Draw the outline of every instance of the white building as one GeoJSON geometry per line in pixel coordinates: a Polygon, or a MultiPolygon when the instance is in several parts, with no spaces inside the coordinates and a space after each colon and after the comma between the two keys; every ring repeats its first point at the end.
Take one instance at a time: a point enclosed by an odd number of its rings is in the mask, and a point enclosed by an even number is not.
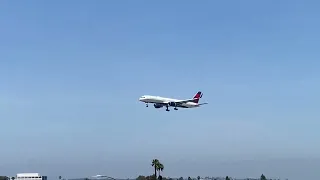
{"type": "Polygon", "coordinates": [[[47,176],[42,176],[38,173],[19,173],[18,175],[17,173],[16,180],[47,180],[47,176]]]}

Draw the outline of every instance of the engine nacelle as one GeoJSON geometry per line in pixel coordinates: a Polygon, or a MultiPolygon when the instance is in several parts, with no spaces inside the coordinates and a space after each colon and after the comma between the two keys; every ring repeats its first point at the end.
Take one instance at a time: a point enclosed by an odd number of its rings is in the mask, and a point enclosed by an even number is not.
{"type": "Polygon", "coordinates": [[[176,105],[176,103],[174,102],[169,102],[169,106],[171,106],[175,107],[176,105]]]}
{"type": "Polygon", "coordinates": [[[164,105],[155,103],[154,106],[155,108],[159,108],[164,107],[162,106],[164,105]]]}

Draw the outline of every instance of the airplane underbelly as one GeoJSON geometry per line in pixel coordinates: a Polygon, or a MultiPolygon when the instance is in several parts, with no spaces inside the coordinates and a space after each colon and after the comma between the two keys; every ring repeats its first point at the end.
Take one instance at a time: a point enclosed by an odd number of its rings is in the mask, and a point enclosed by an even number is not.
{"type": "Polygon", "coordinates": [[[192,106],[186,103],[181,103],[183,104],[178,105],[178,107],[183,108],[191,108],[192,106]]]}
{"type": "Polygon", "coordinates": [[[186,108],[193,108],[198,107],[197,104],[191,103],[183,103],[182,106],[186,108]]]}

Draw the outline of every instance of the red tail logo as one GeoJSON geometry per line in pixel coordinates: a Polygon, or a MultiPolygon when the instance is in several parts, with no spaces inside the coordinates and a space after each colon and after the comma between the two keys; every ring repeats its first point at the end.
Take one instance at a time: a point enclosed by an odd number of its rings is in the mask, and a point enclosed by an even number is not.
{"type": "Polygon", "coordinates": [[[200,98],[202,98],[202,94],[203,95],[201,91],[197,92],[193,98],[195,103],[198,103],[200,98]]]}

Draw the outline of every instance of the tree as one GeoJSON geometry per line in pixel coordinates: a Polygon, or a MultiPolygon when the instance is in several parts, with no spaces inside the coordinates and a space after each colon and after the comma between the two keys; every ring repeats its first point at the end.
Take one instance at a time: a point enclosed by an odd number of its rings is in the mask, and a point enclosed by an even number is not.
{"type": "Polygon", "coordinates": [[[163,164],[159,162],[157,169],[159,172],[159,177],[160,175],[160,171],[163,171],[164,167],[164,165],[163,164]]]}
{"type": "Polygon", "coordinates": [[[138,180],[156,180],[155,175],[145,176],[140,175],[135,179],[138,180]]]}
{"type": "Polygon", "coordinates": [[[180,177],[179,180],[184,180],[183,177],[180,177]]]}
{"type": "Polygon", "coordinates": [[[227,175],[225,179],[226,180],[230,180],[230,179],[227,175]]]}
{"type": "Polygon", "coordinates": [[[154,175],[149,175],[151,176],[147,176],[146,179],[147,180],[157,180],[156,176],[154,175]]]}
{"type": "Polygon", "coordinates": [[[146,180],[146,177],[141,175],[137,177],[136,180],[146,180]]]}
{"type": "Polygon", "coordinates": [[[262,174],[260,178],[260,180],[267,180],[264,174],[262,174]]]}
{"type": "Polygon", "coordinates": [[[188,180],[192,180],[190,176],[189,175],[188,180]]]}
{"type": "Polygon", "coordinates": [[[153,159],[152,161],[152,165],[154,168],[154,174],[157,178],[157,171],[160,163],[158,159],[153,159]]]}
{"type": "Polygon", "coordinates": [[[5,180],[10,179],[6,176],[0,176],[0,180],[5,180]]]}
{"type": "Polygon", "coordinates": [[[62,176],[59,176],[59,180],[63,179],[62,178],[62,176]]]}
{"type": "Polygon", "coordinates": [[[198,176],[197,179],[200,180],[200,176],[198,176]]]}

